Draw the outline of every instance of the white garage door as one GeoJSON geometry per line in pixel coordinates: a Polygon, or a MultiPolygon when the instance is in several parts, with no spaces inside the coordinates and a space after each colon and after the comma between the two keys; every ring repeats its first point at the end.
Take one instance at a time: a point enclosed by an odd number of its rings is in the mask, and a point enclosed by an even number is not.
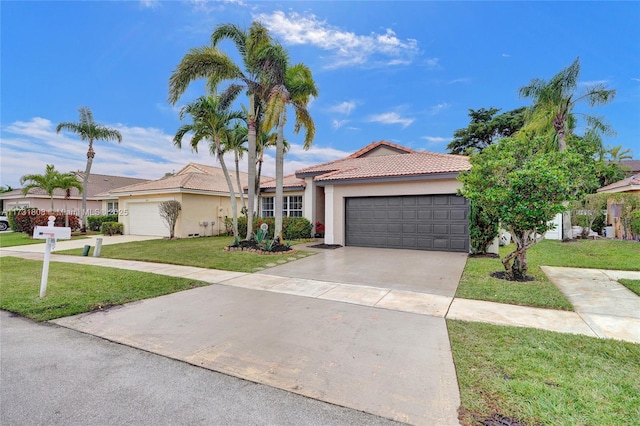
{"type": "Polygon", "coordinates": [[[152,202],[146,203],[131,203],[128,205],[129,215],[129,234],[136,235],[158,236],[169,237],[169,231],[166,225],[160,216],[158,207],[160,203],[152,202]]]}

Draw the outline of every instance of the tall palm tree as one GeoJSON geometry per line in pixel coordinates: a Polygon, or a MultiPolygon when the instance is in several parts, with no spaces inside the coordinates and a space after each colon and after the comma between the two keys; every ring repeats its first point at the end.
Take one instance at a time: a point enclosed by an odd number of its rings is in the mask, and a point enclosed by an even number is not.
{"type": "Polygon", "coordinates": [[[75,123],[71,122],[61,122],[56,128],[57,134],[62,130],[66,130],[78,134],[83,141],[88,141],[87,161],[85,171],[83,178],[82,205],[82,225],[83,229],[87,229],[87,219],[86,210],[88,182],[92,164],[95,154],[93,147],[94,141],[102,140],[107,141],[114,140],[120,143],[122,139],[121,133],[117,130],[104,126],[95,123],[91,110],[88,107],[84,106],[79,109],[79,122],[75,123]]]}
{"type": "Polygon", "coordinates": [[[45,173],[41,175],[37,174],[28,174],[21,177],[20,182],[23,186],[22,191],[23,195],[27,195],[31,189],[39,189],[44,190],[47,195],[49,195],[51,204],[51,211],[54,211],[54,199],[53,197],[55,189],[60,188],[59,184],[60,172],[56,171],[54,165],[47,164],[46,167],[45,173]]]}
{"type": "MultiPolygon", "coordinates": [[[[248,134],[248,130],[246,126],[242,126],[240,123],[236,122],[230,131],[228,139],[224,150],[233,152],[235,165],[237,186],[242,195],[243,189],[241,183],[239,165],[239,161],[247,150],[245,146],[248,134]]],[[[241,196],[242,207],[241,211],[246,212],[246,205],[244,196],[241,196]]]]}
{"type": "Polygon", "coordinates": [[[249,102],[247,114],[248,140],[248,203],[247,240],[251,239],[253,235],[252,223],[255,206],[255,175],[256,133],[259,126],[259,119],[261,112],[262,99],[266,99],[264,89],[260,84],[259,76],[263,70],[258,67],[255,58],[256,54],[264,44],[268,44],[271,40],[266,28],[258,22],[253,22],[248,31],[231,24],[222,24],[215,28],[211,37],[211,46],[190,49],[173,72],[169,81],[169,103],[175,104],[188,87],[191,82],[200,79],[206,79],[209,91],[214,92],[221,82],[230,82],[229,86],[220,94],[222,103],[228,105],[234,100],[241,91],[246,91],[249,102]],[[227,55],[216,47],[222,40],[229,40],[234,43],[239,53],[243,68],[237,64],[227,55]]]}
{"type": "Polygon", "coordinates": [[[289,66],[287,52],[280,44],[274,43],[262,49],[259,56],[259,61],[265,63],[265,67],[268,71],[264,74],[265,81],[264,85],[270,88],[264,122],[267,128],[277,127],[276,152],[276,194],[274,202],[275,224],[274,235],[278,235],[282,242],[283,190],[284,134],[284,129],[287,119],[287,106],[293,106],[296,118],[293,132],[298,133],[303,126],[305,128],[304,149],[309,149],[315,136],[315,125],[310,115],[307,107],[312,97],[317,97],[318,91],[310,69],[304,64],[289,66]],[[267,69],[266,64],[271,64],[267,69]]]}
{"type": "MultiPolygon", "coordinates": [[[[555,149],[563,153],[567,148],[567,135],[573,132],[576,125],[577,116],[583,116],[590,129],[606,134],[613,134],[612,129],[599,118],[589,115],[576,113],[574,109],[577,104],[585,101],[589,106],[604,105],[614,100],[616,90],[607,90],[604,84],[596,84],[586,87],[581,93],[577,93],[580,68],[579,57],[572,64],[555,75],[548,82],[540,79],[533,79],[530,84],[519,89],[520,96],[533,99],[534,105],[530,110],[523,130],[531,130],[543,133],[551,130],[556,143],[555,149]]],[[[566,208],[563,217],[563,224],[562,235],[564,240],[572,239],[570,210],[566,208]]],[[[568,206],[568,201],[564,206],[568,206]]]]}
{"type": "Polygon", "coordinates": [[[622,145],[618,145],[610,148],[606,151],[609,157],[609,161],[612,162],[619,163],[624,160],[628,160],[633,158],[630,148],[624,149],[622,145]]]}
{"type": "Polygon", "coordinates": [[[70,172],[71,173],[64,173],[60,174],[58,178],[57,187],[65,191],[64,203],[65,217],[65,227],[69,227],[69,223],[67,203],[70,198],[71,194],[71,189],[76,188],[81,194],[83,191],[83,187],[82,183],[78,180],[78,176],[74,173],[70,172]]]}
{"type": "MultiPolygon", "coordinates": [[[[277,133],[269,133],[261,130],[258,134],[256,148],[257,155],[256,156],[257,167],[256,180],[256,196],[258,209],[261,205],[261,194],[260,190],[262,169],[264,161],[264,154],[266,150],[272,147],[276,147],[277,137],[277,133]]],[[[289,151],[290,147],[289,141],[285,138],[283,141],[284,145],[284,151],[285,155],[289,151]]]]}
{"type": "Polygon", "coordinates": [[[173,139],[174,144],[181,149],[183,137],[190,132],[194,134],[190,143],[192,150],[196,153],[199,142],[203,140],[208,140],[210,153],[218,158],[229,189],[232,209],[234,238],[237,244],[238,236],[238,220],[237,203],[234,186],[224,159],[225,145],[230,137],[230,125],[232,121],[239,120],[243,117],[240,112],[230,111],[221,104],[219,97],[203,96],[182,107],[180,113],[181,121],[188,115],[192,118],[193,123],[181,125],[173,139]]]}

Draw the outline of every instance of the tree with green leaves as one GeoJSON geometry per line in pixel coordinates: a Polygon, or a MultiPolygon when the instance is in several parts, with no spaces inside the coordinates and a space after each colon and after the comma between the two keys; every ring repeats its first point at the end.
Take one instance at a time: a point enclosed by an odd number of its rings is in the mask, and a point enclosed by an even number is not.
{"type": "Polygon", "coordinates": [[[499,218],[502,224],[511,234],[516,246],[515,250],[501,259],[507,275],[510,280],[526,280],[528,267],[526,256],[526,251],[542,239],[546,231],[550,229],[550,222],[556,214],[564,210],[563,202],[568,201],[583,188],[593,184],[584,181],[593,178],[593,173],[589,173],[589,168],[594,164],[586,162],[583,154],[570,150],[562,152],[544,150],[544,141],[521,131],[516,136],[504,139],[470,156],[471,170],[460,175],[463,186],[461,193],[475,205],[482,208],[490,217],[499,218]]]}
{"type": "Polygon", "coordinates": [[[33,189],[42,189],[50,198],[52,212],[54,209],[54,190],[60,188],[60,173],[56,170],[53,164],[46,165],[45,173],[41,175],[39,174],[31,174],[23,175],[20,180],[21,185],[25,185],[22,188],[22,192],[25,196],[33,189]]]}
{"type": "Polygon", "coordinates": [[[265,81],[264,86],[270,88],[264,122],[265,128],[276,128],[276,191],[274,203],[275,223],[274,235],[282,241],[283,199],[284,129],[287,119],[287,107],[292,106],[295,112],[294,132],[298,133],[303,127],[305,128],[304,149],[309,149],[315,135],[315,125],[308,111],[308,105],[312,97],[318,97],[318,91],[310,69],[304,64],[289,65],[288,55],[284,48],[278,43],[274,43],[260,52],[259,63],[264,63],[267,70],[263,75],[265,81]],[[267,63],[272,66],[266,67],[267,63]]]}
{"type": "Polygon", "coordinates": [[[502,138],[511,136],[522,128],[524,124],[524,115],[526,108],[522,107],[497,115],[500,109],[494,107],[487,109],[482,108],[477,110],[469,109],[469,116],[471,120],[468,127],[456,130],[453,135],[454,139],[448,144],[447,149],[450,153],[462,155],[472,152],[478,152],[502,138]]]}
{"type": "Polygon", "coordinates": [[[230,110],[221,102],[219,97],[203,96],[181,108],[180,115],[181,120],[190,115],[193,123],[181,125],[173,139],[174,144],[181,149],[183,137],[188,133],[193,133],[190,143],[192,150],[196,153],[199,142],[206,139],[209,143],[210,154],[216,156],[222,168],[229,191],[232,210],[234,238],[238,243],[238,214],[236,194],[229,172],[224,159],[225,145],[231,136],[230,127],[233,121],[243,119],[242,113],[230,110]]]}
{"type": "Polygon", "coordinates": [[[253,22],[248,31],[231,24],[222,24],[215,28],[211,36],[211,45],[192,49],[186,54],[171,75],[169,82],[169,102],[174,105],[194,80],[205,79],[210,92],[215,93],[222,82],[230,83],[220,94],[222,103],[228,106],[235,100],[240,92],[246,91],[249,105],[246,110],[248,151],[248,222],[246,239],[250,240],[253,235],[252,225],[255,206],[255,195],[256,139],[263,103],[267,96],[260,77],[264,70],[258,66],[257,60],[258,52],[272,41],[267,30],[260,22],[253,22]],[[218,44],[224,40],[229,40],[234,44],[240,56],[240,65],[236,64],[228,55],[217,48],[218,44]]]}
{"type": "Polygon", "coordinates": [[[93,148],[94,141],[102,140],[107,141],[117,141],[119,144],[122,140],[121,133],[117,130],[95,123],[91,110],[88,107],[84,106],[79,109],[79,122],[61,122],[56,128],[57,133],[63,130],[69,131],[78,135],[84,141],[88,141],[87,161],[85,171],[83,178],[82,205],[82,225],[84,231],[87,227],[87,194],[89,178],[93,160],[95,156],[95,152],[93,148]]]}
{"type": "Polygon", "coordinates": [[[64,198],[65,222],[65,227],[69,227],[69,221],[67,203],[71,196],[71,189],[76,188],[81,194],[83,191],[83,187],[82,183],[78,180],[78,176],[72,172],[67,173],[62,173],[58,176],[58,180],[57,187],[64,190],[65,194],[64,198]]]}
{"type": "MultiPolygon", "coordinates": [[[[577,112],[574,108],[581,103],[586,103],[591,107],[610,103],[614,98],[617,91],[608,89],[605,85],[599,83],[585,87],[582,91],[578,92],[578,82],[580,71],[580,61],[577,57],[572,64],[555,75],[548,81],[540,79],[534,79],[527,85],[520,88],[519,92],[521,97],[531,98],[534,103],[527,113],[524,129],[542,135],[546,134],[552,136],[543,140],[551,142],[547,144],[546,149],[563,152],[567,150],[568,135],[572,134],[577,125],[578,117],[584,118],[589,130],[608,135],[614,134],[613,130],[599,117],[577,112]]],[[[563,226],[562,235],[564,240],[572,239],[570,209],[565,209],[563,216],[563,226]]]]}

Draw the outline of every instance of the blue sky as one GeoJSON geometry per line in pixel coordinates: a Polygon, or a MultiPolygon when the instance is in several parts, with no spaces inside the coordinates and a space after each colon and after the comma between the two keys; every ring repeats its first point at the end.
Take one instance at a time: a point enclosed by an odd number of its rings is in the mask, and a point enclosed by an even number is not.
{"type": "MultiPolygon", "coordinates": [[[[302,135],[286,134],[293,146],[285,164],[285,172],[347,155],[374,141],[383,139],[419,150],[443,152],[454,131],[469,125],[468,109],[496,107],[505,111],[530,104],[530,100],[518,98],[518,89],[535,78],[548,79],[580,57],[582,69],[580,87],[599,81],[618,91],[613,104],[592,109],[583,104],[576,111],[601,116],[616,130],[618,136],[605,138],[605,146],[622,145],[640,159],[640,2],[332,2],[158,1],[70,2],[0,1],[1,31],[1,90],[0,94],[1,164],[0,185],[19,187],[19,177],[28,173],[43,173],[48,162],[61,171],[84,170],[87,146],[73,134],[55,134],[57,123],[78,120],[78,107],[90,106],[97,123],[118,129],[124,135],[122,144],[98,141],[92,172],[156,179],[192,161],[214,165],[215,161],[203,146],[198,154],[175,148],[170,141],[180,125],[179,107],[205,93],[202,84],[194,83],[175,106],[167,104],[168,78],[189,48],[207,45],[214,26],[229,22],[248,29],[253,20],[260,20],[289,51],[292,63],[303,62],[311,68],[320,93],[309,107],[317,129],[313,147],[308,151],[301,150],[302,135]]],[[[272,156],[267,156],[266,174],[273,175],[272,156]]],[[[234,55],[232,44],[222,44],[221,48],[234,55]]]]}

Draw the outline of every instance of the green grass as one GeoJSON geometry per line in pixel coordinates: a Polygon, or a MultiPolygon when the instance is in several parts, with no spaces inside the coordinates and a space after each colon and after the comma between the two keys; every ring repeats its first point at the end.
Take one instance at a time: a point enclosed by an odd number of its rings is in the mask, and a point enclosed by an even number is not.
{"type": "MultiPolygon", "coordinates": [[[[632,241],[604,240],[578,240],[574,242],[566,243],[544,240],[526,252],[529,268],[528,274],[536,278],[533,282],[510,282],[488,276],[492,272],[504,270],[500,259],[484,258],[469,258],[455,297],[562,310],[573,310],[572,306],[555,286],[547,278],[540,268],[541,265],[553,266],[626,270],[640,270],[640,244],[632,241]]],[[[514,244],[499,249],[502,258],[514,249],[514,244]]]]}
{"type": "Polygon", "coordinates": [[[44,321],[91,311],[138,300],[150,298],[196,287],[208,285],[208,283],[190,279],[170,277],[161,275],[103,267],[51,262],[50,266],[46,297],[40,299],[39,295],[42,267],[42,262],[11,257],[0,257],[0,308],[39,321],[44,321]]]}
{"type": "MultiPolygon", "coordinates": [[[[40,244],[46,241],[43,239],[34,239],[27,234],[19,232],[10,232],[6,233],[0,233],[0,247],[5,247],[25,245],[32,244],[40,244]]],[[[85,236],[72,236],[72,240],[88,238],[85,236]]]]}
{"type": "Polygon", "coordinates": [[[461,394],[460,420],[463,425],[477,425],[484,419],[497,414],[517,420],[526,425],[640,425],[640,345],[619,341],[556,333],[538,330],[447,320],[461,394]]]}
{"type": "Polygon", "coordinates": [[[640,280],[622,279],[619,280],[619,282],[624,285],[632,291],[639,296],[640,296],[640,280]]]}
{"type": "MultiPolygon", "coordinates": [[[[171,240],[167,239],[159,239],[102,246],[101,257],[120,259],[146,261],[209,268],[241,272],[254,272],[266,267],[270,264],[285,262],[308,256],[311,252],[298,251],[293,254],[288,253],[277,255],[264,255],[248,252],[227,252],[222,249],[232,244],[233,238],[226,237],[207,237],[171,240]]],[[[57,252],[57,254],[63,254],[82,255],[82,248],[57,252]]]]}

